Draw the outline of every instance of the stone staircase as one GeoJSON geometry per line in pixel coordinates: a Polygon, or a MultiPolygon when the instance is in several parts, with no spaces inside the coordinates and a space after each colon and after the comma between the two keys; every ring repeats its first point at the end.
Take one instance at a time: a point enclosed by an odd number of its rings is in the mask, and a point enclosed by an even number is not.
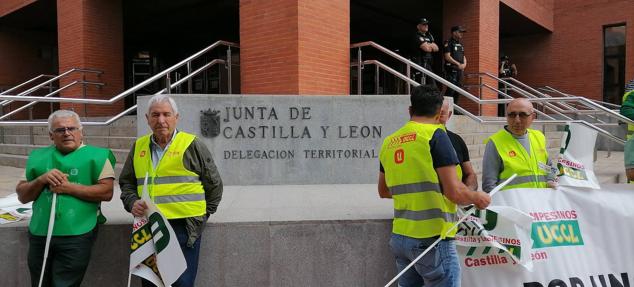
{"type": "MultiPolygon", "coordinates": [[[[32,150],[51,144],[47,128],[43,126],[37,127],[28,127],[21,126],[17,127],[4,127],[0,128],[0,166],[25,167],[28,156],[32,150]]],[[[130,149],[136,138],[136,116],[128,116],[120,119],[114,123],[108,126],[83,126],[84,143],[109,148],[113,151],[117,161],[115,168],[116,175],[119,173],[130,149]]],[[[82,117],[82,121],[102,121],[107,120],[104,118],[95,118],[83,119],[82,117]]]]}

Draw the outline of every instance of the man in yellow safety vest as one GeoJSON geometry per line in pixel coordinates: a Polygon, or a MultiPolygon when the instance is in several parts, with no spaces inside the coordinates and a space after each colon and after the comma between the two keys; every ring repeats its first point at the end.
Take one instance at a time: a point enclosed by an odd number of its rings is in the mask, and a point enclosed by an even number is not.
{"type": "Polygon", "coordinates": [[[517,173],[516,178],[503,189],[522,188],[545,188],[549,187],[556,188],[556,169],[551,168],[551,163],[547,153],[545,136],[539,130],[529,129],[535,117],[535,113],[531,104],[526,98],[516,98],[507,105],[507,125],[487,139],[483,160],[482,187],[485,192],[489,192],[497,185],[517,173]]]}
{"type": "Polygon", "coordinates": [[[438,123],[443,98],[434,86],[420,86],[412,89],[410,112],[411,120],[384,140],[379,157],[381,164],[378,185],[378,190],[380,198],[394,198],[394,216],[392,234],[390,245],[395,256],[398,272],[402,270],[435,241],[441,237],[439,244],[423,257],[415,265],[399,278],[399,286],[460,286],[460,267],[453,238],[457,229],[448,232],[457,221],[457,204],[465,205],[473,204],[481,210],[490,204],[490,196],[485,193],[472,191],[461,182],[457,175],[458,158],[442,125],[438,123]]]}
{"type": "MultiPolygon", "coordinates": [[[[156,95],[149,100],[146,117],[152,133],[138,138],[127,158],[120,177],[121,196],[125,209],[135,216],[143,216],[148,205],[140,198],[146,173],[148,175],[148,193],[162,214],[167,218],[175,233],[184,255],[188,268],[172,286],[194,286],[197,271],[202,232],[209,215],[215,212],[222,196],[223,185],[209,150],[196,136],[176,129],[179,116],[176,104],[172,98],[166,95],[156,95]]],[[[143,280],[143,286],[153,286],[149,281],[143,280]]]]}

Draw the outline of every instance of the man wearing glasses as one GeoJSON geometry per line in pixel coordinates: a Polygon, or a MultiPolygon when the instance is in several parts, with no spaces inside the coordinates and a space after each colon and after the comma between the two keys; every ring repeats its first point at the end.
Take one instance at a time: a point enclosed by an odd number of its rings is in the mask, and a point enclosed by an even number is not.
{"type": "Polygon", "coordinates": [[[485,192],[490,192],[494,187],[514,174],[518,174],[516,178],[503,189],[522,188],[556,188],[556,172],[551,167],[551,162],[547,154],[545,136],[539,131],[529,128],[536,117],[531,103],[527,99],[519,98],[510,102],[507,107],[507,125],[502,129],[487,139],[483,160],[483,180],[482,187],[485,192]]]}
{"type": "Polygon", "coordinates": [[[82,144],[82,127],[79,117],[74,111],[58,110],[50,115],[48,119],[49,134],[53,144],[49,146],[32,151],[28,159],[25,171],[26,178],[20,181],[15,189],[22,204],[33,201],[33,212],[29,227],[29,241],[28,262],[32,286],[38,286],[43,260],[53,194],[57,194],[55,219],[42,286],[80,286],[91,256],[91,249],[97,235],[97,223],[102,223],[106,220],[100,212],[100,202],[112,199],[113,189],[115,158],[111,150],[82,144]]]}

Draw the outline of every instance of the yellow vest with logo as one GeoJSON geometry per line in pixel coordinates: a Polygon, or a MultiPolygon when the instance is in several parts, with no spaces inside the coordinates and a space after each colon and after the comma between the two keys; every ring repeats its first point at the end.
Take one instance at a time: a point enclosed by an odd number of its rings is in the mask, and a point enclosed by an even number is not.
{"type": "Polygon", "coordinates": [[[547,188],[547,175],[550,173],[544,170],[539,166],[547,167],[548,157],[545,145],[545,137],[540,131],[529,129],[527,131],[530,144],[530,155],[515,137],[504,128],[493,135],[488,139],[493,141],[499,155],[503,162],[503,169],[499,176],[498,184],[509,178],[514,174],[518,174],[516,178],[502,189],[523,188],[547,188]]]}
{"type": "Polygon", "coordinates": [[[436,172],[433,166],[429,142],[437,129],[443,129],[441,125],[424,124],[410,121],[397,131],[386,138],[383,143],[379,157],[385,172],[385,180],[394,200],[394,208],[393,233],[415,238],[426,238],[438,236],[442,238],[455,236],[456,230],[446,233],[457,221],[456,210],[457,206],[443,195],[436,172]]]}
{"type": "Polygon", "coordinates": [[[153,167],[150,147],[151,141],[151,134],[143,136],[136,141],[133,161],[139,197],[141,194],[146,173],[148,173],[148,191],[150,196],[163,215],[169,219],[185,218],[204,215],[206,211],[205,193],[198,174],[185,168],[183,158],[185,152],[195,139],[194,135],[183,132],[178,132],[155,168],[153,167]]]}
{"type": "MultiPolygon", "coordinates": [[[[628,140],[634,136],[634,125],[628,123],[627,128],[627,138],[628,140]]],[[[625,103],[627,99],[630,95],[634,95],[634,90],[627,93],[625,93],[622,99],[622,103],[625,103]]]]}

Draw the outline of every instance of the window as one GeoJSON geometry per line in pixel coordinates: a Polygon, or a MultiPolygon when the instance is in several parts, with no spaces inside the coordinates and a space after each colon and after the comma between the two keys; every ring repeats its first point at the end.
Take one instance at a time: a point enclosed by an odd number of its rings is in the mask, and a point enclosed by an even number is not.
{"type": "Polygon", "coordinates": [[[605,102],[617,104],[621,104],[622,97],[624,93],[625,75],[626,28],[625,24],[618,24],[616,25],[604,26],[603,40],[604,52],[603,88],[603,98],[605,102]]]}

